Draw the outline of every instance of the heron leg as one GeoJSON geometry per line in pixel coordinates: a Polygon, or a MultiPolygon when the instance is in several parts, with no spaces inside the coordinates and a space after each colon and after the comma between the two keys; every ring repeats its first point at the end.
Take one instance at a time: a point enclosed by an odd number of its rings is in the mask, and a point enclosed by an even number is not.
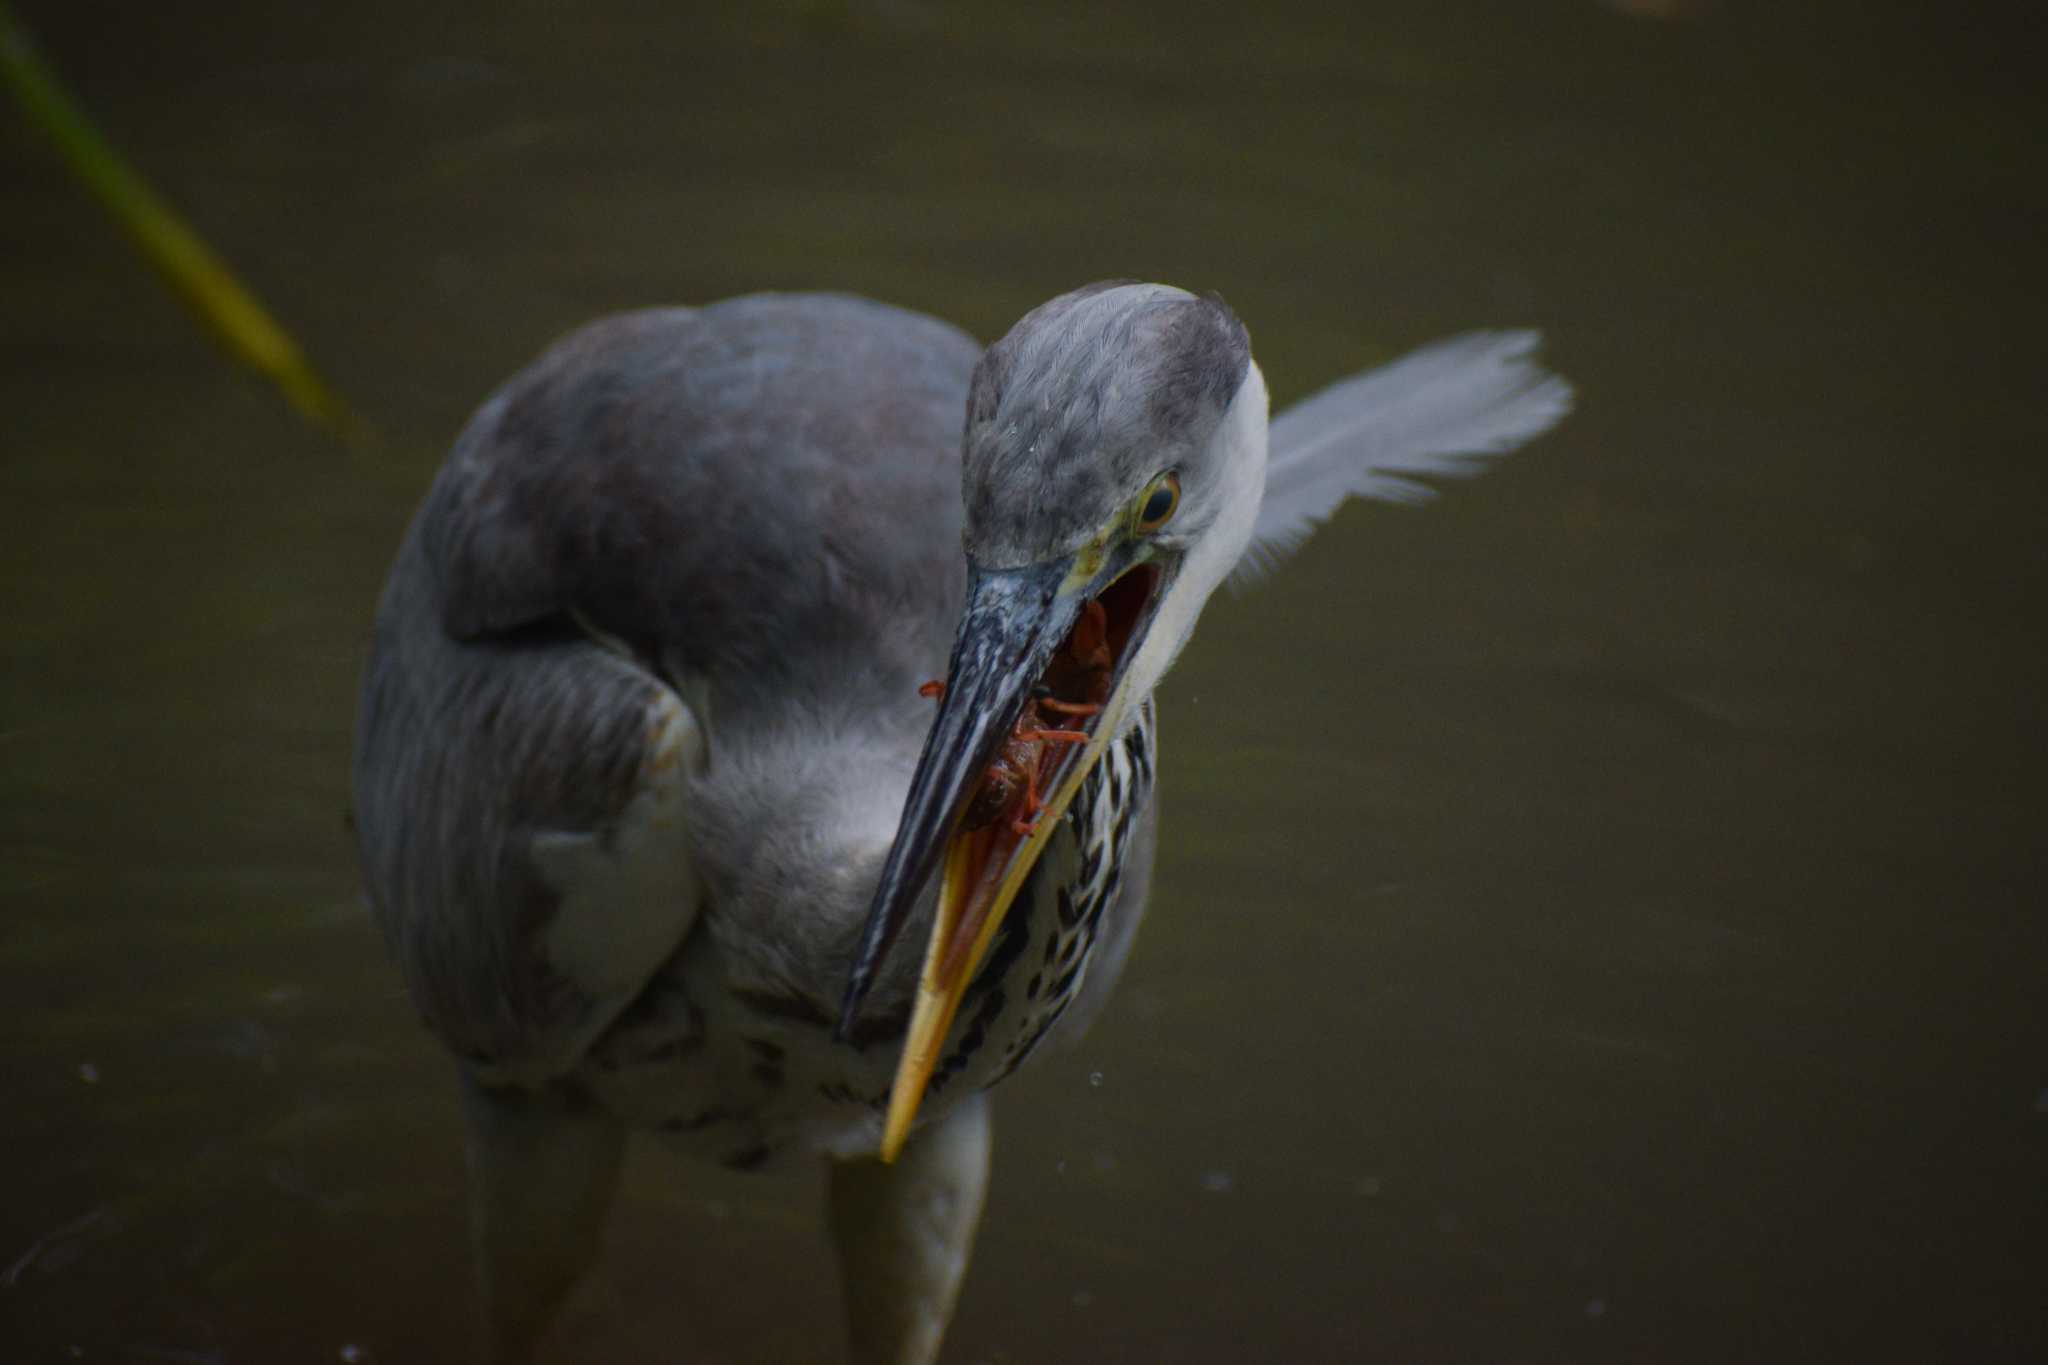
{"type": "Polygon", "coordinates": [[[597,1258],[604,1224],[617,1186],[625,1137],[624,1125],[583,1098],[484,1087],[464,1068],[462,1075],[463,1108],[467,1124],[472,1247],[482,1293],[488,1358],[495,1365],[516,1365],[531,1359],[570,1290],[597,1258]]]}
{"type": "Polygon", "coordinates": [[[852,1359],[856,1365],[928,1365],[935,1360],[967,1266],[983,1204],[989,1166],[990,1126],[987,1097],[978,1093],[911,1138],[892,1165],[870,1158],[834,1163],[830,1175],[830,1217],[847,1309],[852,1359]]]}

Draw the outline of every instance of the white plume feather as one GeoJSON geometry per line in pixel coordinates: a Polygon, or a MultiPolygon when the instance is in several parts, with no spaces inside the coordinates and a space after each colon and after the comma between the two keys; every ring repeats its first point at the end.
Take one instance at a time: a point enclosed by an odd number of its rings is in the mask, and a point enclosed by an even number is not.
{"type": "Polygon", "coordinates": [[[1338,382],[1291,406],[1271,421],[1266,488],[1249,547],[1229,579],[1239,591],[1260,580],[1350,496],[1413,504],[1435,497],[1435,490],[1410,476],[1468,477],[1551,427],[1570,410],[1574,395],[1569,383],[1534,361],[1540,334],[1526,331],[1469,333],[1427,346],[1384,366],[1338,382]]]}

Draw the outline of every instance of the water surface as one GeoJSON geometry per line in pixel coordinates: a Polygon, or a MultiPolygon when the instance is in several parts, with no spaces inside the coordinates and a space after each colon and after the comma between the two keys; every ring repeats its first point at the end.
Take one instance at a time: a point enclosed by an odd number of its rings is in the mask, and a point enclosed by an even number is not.
{"type": "MultiPolygon", "coordinates": [[[[1152,915],[1116,1006],[1086,1043],[1002,1088],[994,1192],[948,1354],[955,1361],[2011,1359],[2048,1354],[2048,929],[2042,913],[2043,444],[2037,335],[2040,99],[1998,14],[1734,4],[1659,23],[1591,3],[1257,7],[504,5],[491,19],[379,1],[322,8],[43,0],[19,6],[104,124],[266,296],[389,439],[376,459],[345,459],[219,359],[18,122],[0,122],[0,876],[3,1093],[0,1354],[25,1361],[455,1360],[466,1301],[458,1132],[448,1065],[414,1023],[359,904],[342,815],[355,668],[380,576],[440,450],[481,395],[558,332],[604,310],[772,287],[844,287],[939,312],[988,337],[1042,298],[1091,278],[1132,274],[1220,290],[1246,319],[1279,402],[1427,338],[1479,325],[1541,324],[1583,407],[1555,437],[1425,510],[1351,507],[1256,595],[1218,601],[1162,696],[1165,841],[1152,915]]],[[[817,1187],[705,1171],[639,1152],[571,1358],[768,1362],[831,1357],[839,1330],[817,1187]]]]}

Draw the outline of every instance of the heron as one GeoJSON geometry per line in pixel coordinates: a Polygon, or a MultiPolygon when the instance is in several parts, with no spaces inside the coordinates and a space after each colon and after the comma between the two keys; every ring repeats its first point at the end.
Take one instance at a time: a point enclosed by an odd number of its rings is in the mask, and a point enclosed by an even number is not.
{"type": "Polygon", "coordinates": [[[891,1363],[935,1360],[976,1236],[990,1162],[989,1089],[1047,1044],[1085,1029],[1119,974],[1147,901],[1157,826],[1155,689],[1219,585],[1258,578],[1350,495],[1413,502],[1547,430],[1570,407],[1571,388],[1538,363],[1533,332],[1469,333],[1334,385],[1274,418],[1244,325],[1222,300],[1159,284],[1107,281],[1054,297],[986,349],[947,322],[849,295],[765,294],[603,318],[560,340],[484,402],[457,439],[405,535],[377,608],[355,727],[352,786],[365,893],[415,1009],[454,1054],[466,1129],[472,1239],[491,1359],[529,1360],[596,1253],[629,1132],[741,1170],[823,1159],[851,1359],[891,1363]]]}

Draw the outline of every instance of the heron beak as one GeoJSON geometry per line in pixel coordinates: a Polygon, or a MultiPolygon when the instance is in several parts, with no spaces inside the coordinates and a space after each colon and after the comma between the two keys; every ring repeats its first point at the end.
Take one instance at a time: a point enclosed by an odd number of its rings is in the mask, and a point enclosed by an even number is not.
{"type": "Polygon", "coordinates": [[[1122,676],[1162,598],[1159,566],[1106,563],[1104,553],[1083,555],[1025,569],[975,574],[937,718],[926,743],[864,930],[839,1026],[844,1038],[884,956],[934,870],[942,870],[938,904],[908,1031],[889,1099],[880,1156],[892,1161],[905,1141],[956,1014],[1006,915],[1071,800],[1115,733],[1129,702],[1122,676]]]}

